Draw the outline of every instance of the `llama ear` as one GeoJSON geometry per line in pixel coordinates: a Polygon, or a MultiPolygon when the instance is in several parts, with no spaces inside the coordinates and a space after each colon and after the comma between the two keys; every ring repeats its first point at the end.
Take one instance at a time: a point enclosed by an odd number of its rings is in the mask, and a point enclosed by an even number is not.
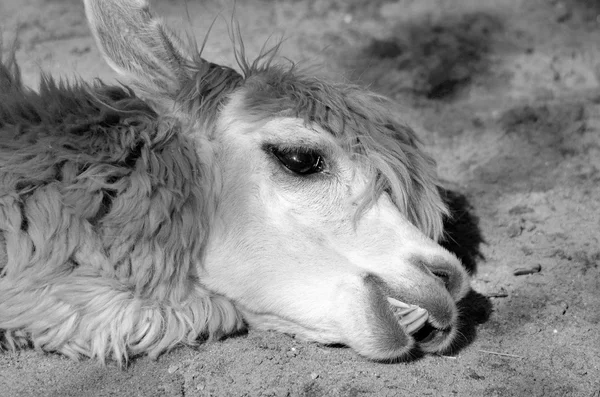
{"type": "Polygon", "coordinates": [[[99,47],[107,62],[113,69],[146,94],[159,95],[174,99],[187,75],[186,65],[191,58],[184,48],[182,43],[162,22],[151,13],[148,2],[144,0],[85,0],[85,9],[89,25],[99,47]]]}

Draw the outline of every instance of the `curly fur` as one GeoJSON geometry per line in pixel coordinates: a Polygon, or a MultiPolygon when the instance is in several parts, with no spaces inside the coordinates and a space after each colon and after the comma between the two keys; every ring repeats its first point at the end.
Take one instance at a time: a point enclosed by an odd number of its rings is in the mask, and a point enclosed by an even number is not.
{"type": "Polygon", "coordinates": [[[59,352],[74,358],[84,355],[104,360],[108,356],[122,363],[128,356],[143,352],[155,356],[182,341],[193,345],[199,336],[214,337],[243,327],[242,319],[230,302],[203,289],[196,276],[210,224],[212,199],[210,168],[199,160],[192,142],[180,132],[179,125],[167,117],[161,117],[126,88],[107,86],[99,82],[94,85],[57,83],[49,77],[43,77],[39,94],[22,87],[16,62],[10,60],[0,67],[0,315],[0,341],[3,347],[13,348],[31,342],[40,349],[59,352]]]}

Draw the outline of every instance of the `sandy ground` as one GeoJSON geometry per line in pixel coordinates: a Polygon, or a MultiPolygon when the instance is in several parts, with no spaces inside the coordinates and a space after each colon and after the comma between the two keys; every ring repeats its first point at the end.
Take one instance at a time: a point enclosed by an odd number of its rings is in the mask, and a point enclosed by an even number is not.
{"type": "MultiPolygon", "coordinates": [[[[47,355],[31,350],[0,354],[0,395],[5,396],[546,396],[600,397],[600,3],[596,0],[406,0],[394,1],[329,0],[238,0],[235,17],[243,30],[249,55],[256,54],[268,38],[286,37],[283,54],[333,78],[360,82],[397,99],[407,119],[420,131],[427,147],[438,158],[439,172],[449,186],[467,196],[480,223],[485,260],[480,260],[472,284],[481,305],[470,312],[481,325],[466,331],[470,343],[452,356],[426,356],[409,363],[385,364],[370,362],[348,349],[302,342],[282,334],[254,331],[216,343],[174,350],[155,361],[144,358],[135,360],[126,371],[89,361],[75,362],[57,355],[47,355]],[[540,273],[515,277],[515,269],[539,266],[540,273]],[[494,312],[481,311],[489,302],[494,312]]],[[[114,79],[114,75],[102,61],[87,28],[81,3],[74,0],[1,0],[0,24],[6,44],[20,25],[20,47],[18,55],[26,81],[35,87],[41,69],[55,76],[114,79]]],[[[231,44],[226,30],[234,1],[188,1],[193,30],[201,37],[219,12],[205,55],[213,61],[232,65],[231,44]]],[[[174,26],[185,25],[183,1],[155,1],[156,8],[174,26]]]]}

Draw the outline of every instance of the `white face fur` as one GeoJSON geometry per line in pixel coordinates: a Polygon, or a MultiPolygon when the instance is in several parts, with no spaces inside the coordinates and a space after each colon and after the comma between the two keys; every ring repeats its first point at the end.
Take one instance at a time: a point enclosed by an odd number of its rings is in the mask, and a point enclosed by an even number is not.
{"type": "Polygon", "coordinates": [[[222,184],[217,212],[211,231],[207,253],[200,278],[206,287],[231,299],[242,312],[250,326],[290,333],[306,339],[327,343],[342,343],[375,360],[402,357],[414,346],[413,335],[427,323],[429,331],[420,347],[427,351],[439,351],[449,346],[456,331],[457,311],[454,303],[468,291],[467,275],[456,258],[424,235],[401,214],[385,193],[356,221],[355,214],[368,178],[365,167],[353,160],[328,133],[294,118],[273,118],[261,123],[243,122],[239,116],[243,112],[235,96],[223,110],[214,147],[222,184]],[[311,170],[304,176],[288,168],[297,166],[298,154],[305,153],[302,171],[311,170]]]}

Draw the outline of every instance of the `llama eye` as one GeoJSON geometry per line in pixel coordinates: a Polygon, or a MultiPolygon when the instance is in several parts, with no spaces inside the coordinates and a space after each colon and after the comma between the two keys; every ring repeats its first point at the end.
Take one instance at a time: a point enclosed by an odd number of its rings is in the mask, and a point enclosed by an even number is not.
{"type": "Polygon", "coordinates": [[[275,148],[271,148],[271,151],[286,168],[295,173],[301,175],[309,175],[323,171],[324,165],[322,156],[317,152],[313,150],[305,148],[290,148],[283,149],[275,148]]]}

